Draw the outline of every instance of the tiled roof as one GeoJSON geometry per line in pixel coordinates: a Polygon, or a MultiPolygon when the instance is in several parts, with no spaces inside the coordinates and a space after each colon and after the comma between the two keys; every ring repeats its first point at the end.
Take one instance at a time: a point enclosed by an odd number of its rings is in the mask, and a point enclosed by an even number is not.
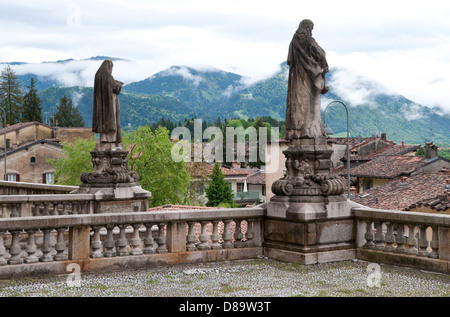
{"type": "Polygon", "coordinates": [[[450,178],[450,174],[447,172],[441,172],[425,173],[426,172],[407,177],[406,182],[400,178],[381,185],[377,186],[366,191],[353,200],[355,202],[372,208],[398,210],[404,210],[416,203],[428,199],[433,199],[444,192],[446,184],[446,180],[450,178]]]}
{"type": "Polygon", "coordinates": [[[408,175],[415,171],[419,167],[428,163],[424,157],[395,155],[382,155],[378,156],[373,156],[369,162],[353,167],[352,167],[350,172],[351,176],[385,178],[395,178],[402,175],[408,175]]]}
{"type": "Polygon", "coordinates": [[[258,185],[267,183],[266,182],[266,176],[265,172],[262,172],[260,171],[252,175],[250,175],[247,179],[247,184],[253,184],[258,185]]]}
{"type": "Polygon", "coordinates": [[[415,151],[417,151],[421,146],[422,145],[414,144],[409,145],[403,144],[405,145],[396,144],[394,144],[382,149],[381,150],[370,155],[369,156],[392,155],[403,155],[410,152],[415,151]]]}
{"type": "MultiPolygon", "coordinates": [[[[215,164],[209,164],[205,162],[188,162],[187,164],[188,170],[193,177],[209,177],[212,173],[215,164]]],[[[234,168],[229,168],[222,166],[220,168],[222,172],[225,176],[236,176],[241,175],[246,178],[247,176],[258,172],[259,170],[254,169],[234,168]]]]}
{"type": "Polygon", "coordinates": [[[404,209],[406,210],[410,210],[415,208],[425,206],[423,207],[428,207],[438,212],[443,211],[447,211],[445,210],[450,209],[450,199],[449,194],[443,194],[432,198],[427,198],[419,201],[413,204],[406,208],[404,209]]]}
{"type": "MultiPolygon", "coordinates": [[[[8,133],[10,132],[19,130],[29,126],[36,125],[41,125],[50,129],[52,129],[51,127],[40,122],[36,121],[31,121],[33,122],[23,122],[8,126],[7,128],[6,126],[6,132],[8,133]]],[[[4,134],[5,133],[5,129],[3,128],[1,129],[0,130],[0,134],[4,134]]]]}

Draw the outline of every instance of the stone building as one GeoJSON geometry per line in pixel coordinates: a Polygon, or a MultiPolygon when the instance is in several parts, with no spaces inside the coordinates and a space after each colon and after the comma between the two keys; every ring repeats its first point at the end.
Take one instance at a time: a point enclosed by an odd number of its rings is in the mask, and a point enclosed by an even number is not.
{"type": "Polygon", "coordinates": [[[89,138],[94,135],[90,128],[79,128],[51,127],[42,123],[34,121],[19,123],[0,130],[0,175],[5,175],[5,133],[6,135],[6,176],[1,177],[9,181],[14,181],[49,184],[54,182],[54,166],[46,162],[50,159],[56,159],[60,157],[63,146],[61,142],[74,142],[77,137],[89,138]]]}

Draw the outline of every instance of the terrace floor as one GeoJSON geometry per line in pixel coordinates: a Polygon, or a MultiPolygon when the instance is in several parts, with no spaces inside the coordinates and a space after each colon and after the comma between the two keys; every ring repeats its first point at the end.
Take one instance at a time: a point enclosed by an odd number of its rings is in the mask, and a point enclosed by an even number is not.
{"type": "Polygon", "coordinates": [[[27,297],[173,297],[334,297],[450,297],[450,275],[427,272],[420,270],[381,264],[376,271],[369,270],[369,263],[361,261],[348,261],[311,265],[303,265],[264,258],[254,260],[187,265],[165,266],[143,270],[124,270],[116,272],[107,272],[100,274],[81,274],[80,287],[69,287],[67,283],[67,275],[48,277],[7,280],[0,280],[0,297],[22,296],[27,297]]]}

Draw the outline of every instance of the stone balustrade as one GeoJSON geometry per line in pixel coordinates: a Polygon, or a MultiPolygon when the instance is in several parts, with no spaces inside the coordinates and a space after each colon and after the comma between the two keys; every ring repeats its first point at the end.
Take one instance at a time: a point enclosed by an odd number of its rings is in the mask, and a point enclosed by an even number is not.
{"type": "Polygon", "coordinates": [[[404,211],[381,210],[366,208],[353,208],[358,227],[357,249],[357,258],[373,262],[386,263],[413,267],[446,273],[450,273],[450,215],[445,215],[404,211]]]}
{"type": "Polygon", "coordinates": [[[58,194],[48,194],[44,195],[0,195],[0,217],[5,218],[58,215],[81,214],[88,214],[93,213],[93,209],[94,195],[90,194],[71,194],[70,196],[58,194]]]}
{"type": "Polygon", "coordinates": [[[250,208],[201,210],[99,214],[81,214],[6,218],[0,219],[0,278],[9,278],[17,276],[25,276],[49,273],[54,274],[66,273],[67,264],[77,262],[84,272],[110,270],[120,267],[147,267],[152,265],[201,262],[253,258],[262,255],[262,218],[264,214],[264,208],[250,208]]]}

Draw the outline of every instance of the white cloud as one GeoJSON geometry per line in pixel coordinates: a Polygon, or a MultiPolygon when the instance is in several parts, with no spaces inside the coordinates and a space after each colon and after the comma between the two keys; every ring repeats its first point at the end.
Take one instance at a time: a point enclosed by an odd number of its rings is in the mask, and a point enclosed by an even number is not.
{"type": "MultiPolygon", "coordinates": [[[[401,94],[423,105],[438,105],[449,113],[450,107],[446,94],[450,81],[450,2],[433,0],[425,2],[416,0],[380,0],[371,2],[351,0],[334,1],[264,0],[174,0],[130,1],[108,0],[16,1],[0,0],[0,26],[2,33],[0,40],[0,61],[23,61],[35,63],[70,58],[81,59],[99,55],[121,57],[133,62],[115,62],[114,76],[126,82],[141,80],[173,65],[183,65],[197,67],[208,65],[245,76],[255,81],[269,76],[278,70],[278,65],[286,60],[289,43],[300,21],[305,18],[311,18],[315,24],[313,35],[327,53],[330,67],[347,68],[382,84],[393,92],[401,94]],[[76,12],[69,10],[72,3],[79,5],[79,27],[68,22],[76,12]]],[[[95,63],[73,76],[60,67],[58,77],[67,84],[79,80],[90,83],[97,67],[95,63]]],[[[369,92],[359,89],[354,96],[355,101],[364,100],[369,92]]]]}

